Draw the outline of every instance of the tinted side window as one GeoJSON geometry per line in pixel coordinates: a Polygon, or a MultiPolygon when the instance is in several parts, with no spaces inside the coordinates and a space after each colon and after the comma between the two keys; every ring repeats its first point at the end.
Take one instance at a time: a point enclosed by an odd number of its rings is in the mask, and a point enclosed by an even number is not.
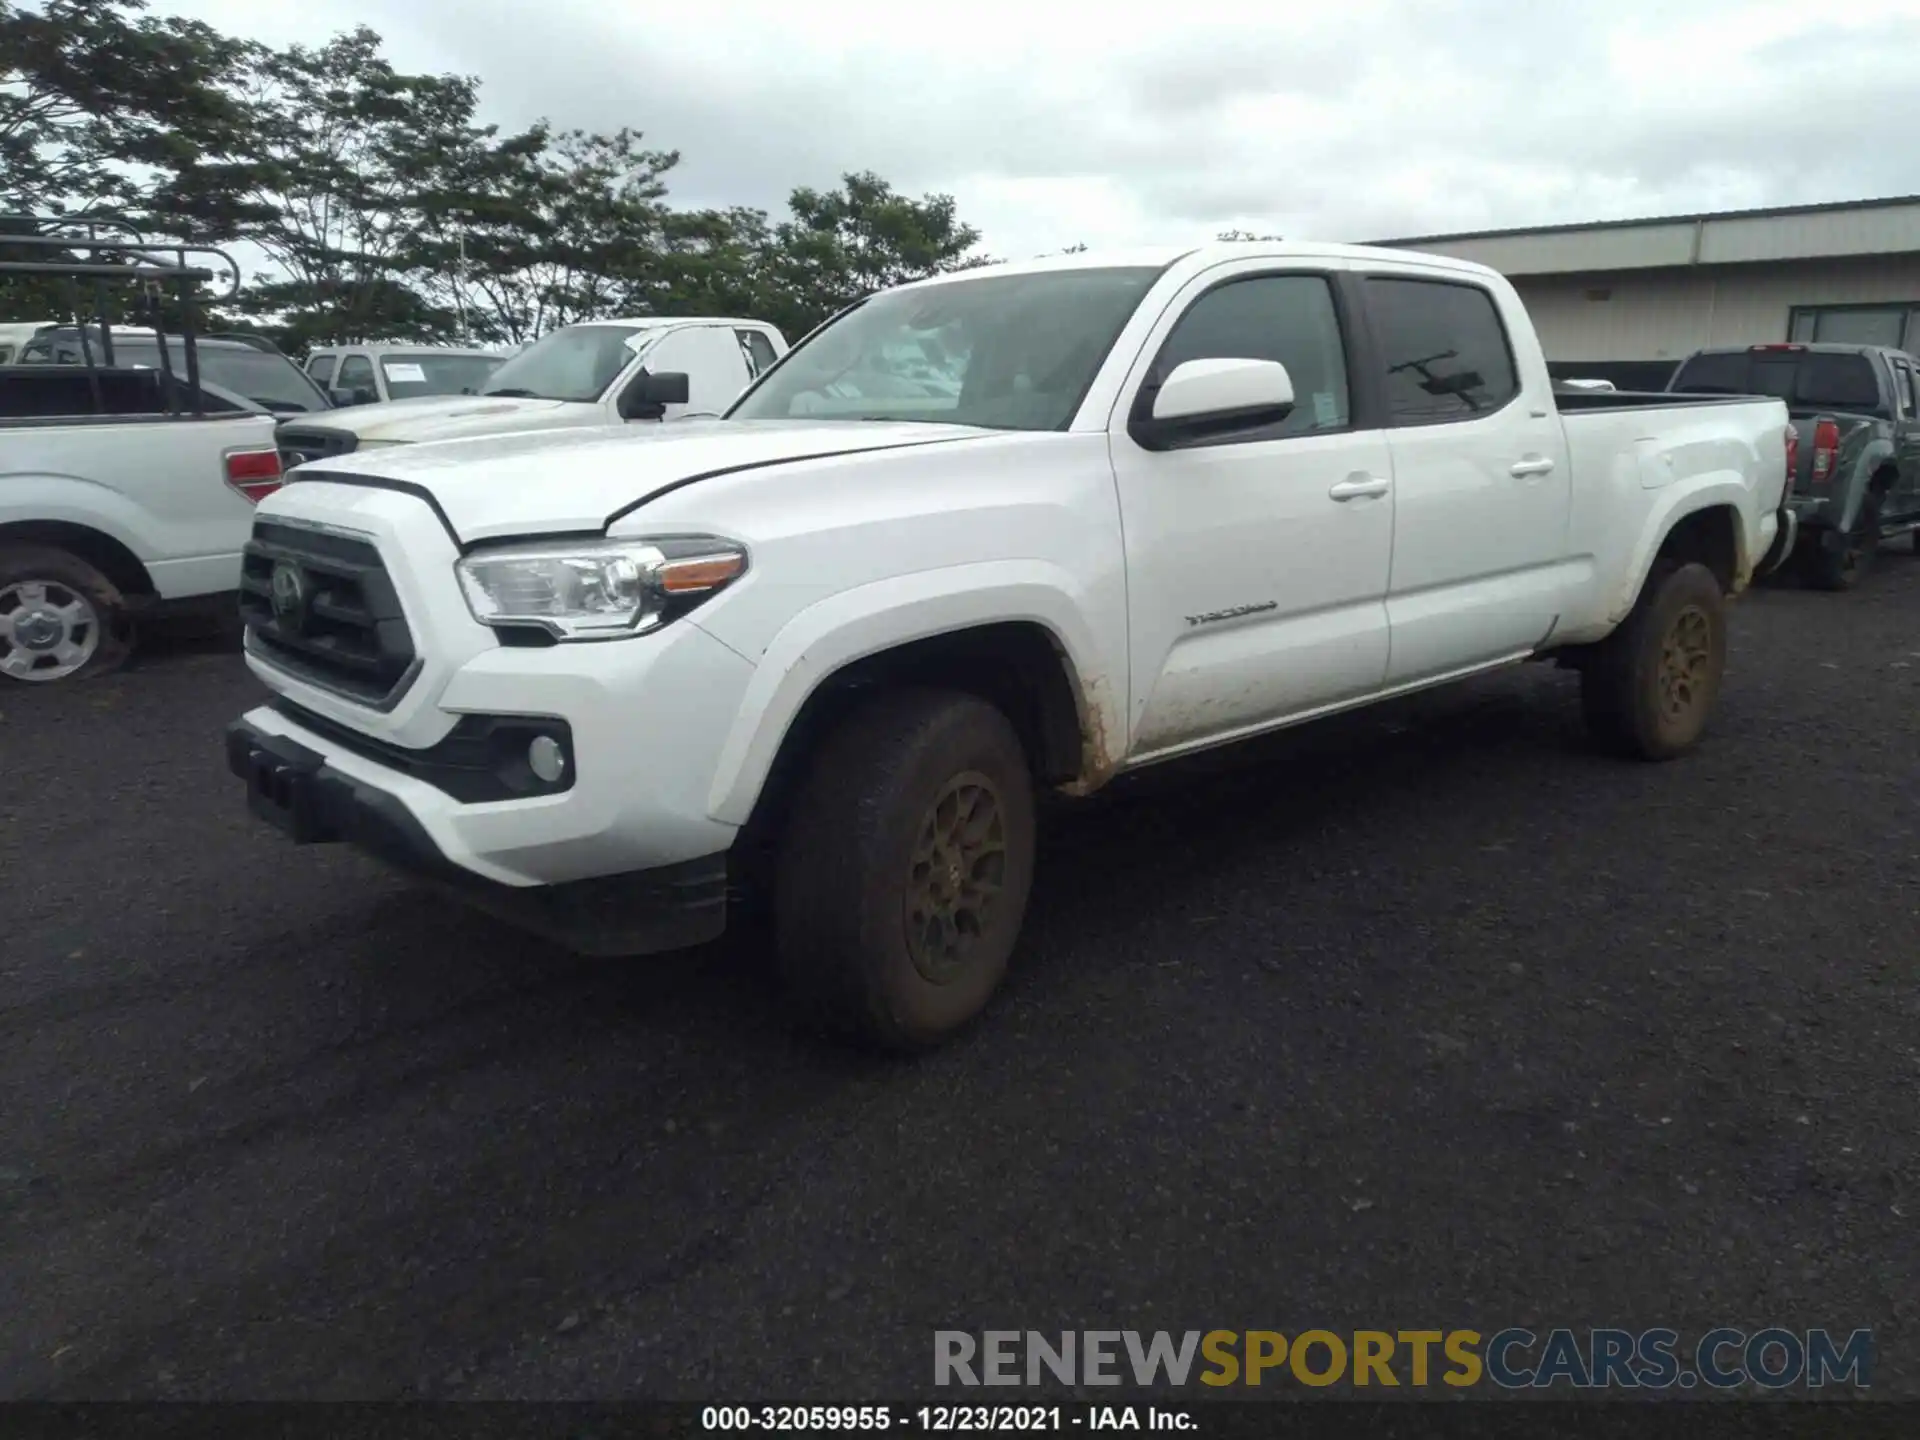
{"type": "Polygon", "coordinates": [[[330,385],[335,365],[335,357],[331,355],[323,355],[309,361],[308,372],[316,382],[323,387],[330,385]]]}
{"type": "Polygon", "coordinates": [[[1793,400],[1797,405],[1873,413],[1882,410],[1880,388],[1871,360],[1863,354],[1812,352],[1806,355],[1799,369],[1793,400]]]}
{"type": "Polygon", "coordinates": [[[736,332],[740,342],[750,376],[757,376],[775,363],[776,357],[771,341],[761,331],[744,329],[736,332]]]}
{"type": "Polygon", "coordinates": [[[1518,395],[1517,372],[1495,302],[1488,292],[1470,284],[1377,278],[1368,281],[1369,306],[1387,372],[1387,396],[1390,418],[1397,425],[1417,425],[1469,419],[1501,409],[1518,395]]]}
{"type": "Polygon", "coordinates": [[[1339,429],[1351,422],[1345,350],[1329,281],[1320,275],[1259,276],[1230,282],[1202,295],[1177,322],[1155,365],[1155,379],[1164,379],[1178,364],[1197,359],[1249,359],[1278,361],[1286,367],[1296,395],[1295,408],[1282,422],[1257,432],[1236,432],[1235,440],[1261,439],[1339,429]]]}
{"type": "Polygon", "coordinates": [[[1920,413],[1920,397],[1916,397],[1914,371],[1904,362],[1896,362],[1895,369],[1897,384],[1898,398],[1907,416],[1911,418],[1920,413]]]}
{"type": "Polygon", "coordinates": [[[363,388],[373,393],[378,394],[371,362],[367,357],[355,354],[344,357],[340,364],[337,386],[348,389],[363,388]]]}

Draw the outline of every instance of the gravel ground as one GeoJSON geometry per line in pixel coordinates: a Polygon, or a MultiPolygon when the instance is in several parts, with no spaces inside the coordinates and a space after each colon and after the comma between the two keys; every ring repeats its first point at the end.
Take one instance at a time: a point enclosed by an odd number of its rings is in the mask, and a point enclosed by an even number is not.
{"type": "Polygon", "coordinates": [[[217,732],[260,693],[233,653],[179,647],[70,693],[0,690],[0,1394],[8,1397],[900,1399],[929,1391],[935,1328],[1438,1328],[1872,1326],[1879,1392],[1920,1396],[1920,1111],[1920,559],[1890,550],[1856,595],[1765,589],[1736,606],[1732,668],[1716,730],[1698,753],[1669,767],[1614,763],[1583,749],[1573,677],[1538,666],[1145,775],[1048,822],[1034,910],[1009,992],[967,1038],[908,1066],[857,1059],[790,1033],[761,961],[740,944],[642,962],[583,962],[451,907],[338,848],[294,849],[246,816],[217,732]]]}

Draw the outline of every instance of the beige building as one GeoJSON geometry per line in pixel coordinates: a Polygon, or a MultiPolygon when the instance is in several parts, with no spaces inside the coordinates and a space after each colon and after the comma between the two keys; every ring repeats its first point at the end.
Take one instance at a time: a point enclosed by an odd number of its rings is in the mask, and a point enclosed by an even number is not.
{"type": "Polygon", "coordinates": [[[1890,345],[1920,353],[1920,195],[1892,199],[1504,231],[1392,239],[1373,243],[1453,256],[1490,265],[1511,279],[1522,294],[1557,373],[1578,373],[1584,365],[1675,361],[1701,346],[1804,340],[1890,345]]]}

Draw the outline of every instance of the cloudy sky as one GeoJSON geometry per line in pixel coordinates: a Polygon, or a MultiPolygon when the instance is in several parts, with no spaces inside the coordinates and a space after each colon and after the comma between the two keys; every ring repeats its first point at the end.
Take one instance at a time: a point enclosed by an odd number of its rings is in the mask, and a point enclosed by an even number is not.
{"type": "Polygon", "coordinates": [[[778,212],[793,185],[831,185],[845,170],[874,169],[910,193],[951,192],[991,253],[1013,259],[1068,246],[1189,241],[1231,226],[1299,238],[1348,240],[1920,192],[1920,0],[1850,0],[1830,11],[1811,0],[1186,0],[1172,6],[978,0],[952,6],[860,0],[639,0],[155,0],[154,5],[270,42],[315,41],[362,21],[381,31],[397,66],[478,75],[487,118],[511,127],[545,115],[561,127],[642,129],[649,145],[683,153],[671,194],[683,205],[751,204],[778,212]]]}

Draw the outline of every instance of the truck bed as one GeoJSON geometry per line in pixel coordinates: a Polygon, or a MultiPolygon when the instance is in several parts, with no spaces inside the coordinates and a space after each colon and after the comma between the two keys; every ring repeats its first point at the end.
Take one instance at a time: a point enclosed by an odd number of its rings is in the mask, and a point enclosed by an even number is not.
{"type": "MultiPolygon", "coordinates": [[[[1632,557],[1642,552],[1666,525],[1664,492],[1708,486],[1764,515],[1778,513],[1784,504],[1786,479],[1781,459],[1786,427],[1783,403],[1770,397],[1707,397],[1664,393],[1650,394],[1599,393],[1584,397],[1558,395],[1573,480],[1569,532],[1590,547],[1595,587],[1607,576],[1617,588],[1621,576],[1638,576],[1632,557]]],[[[1632,589],[1604,593],[1596,587],[1587,604],[1570,608],[1616,624],[1633,602],[1632,589]]],[[[1745,558],[1750,567],[1762,558],[1753,553],[1745,558]]]]}

